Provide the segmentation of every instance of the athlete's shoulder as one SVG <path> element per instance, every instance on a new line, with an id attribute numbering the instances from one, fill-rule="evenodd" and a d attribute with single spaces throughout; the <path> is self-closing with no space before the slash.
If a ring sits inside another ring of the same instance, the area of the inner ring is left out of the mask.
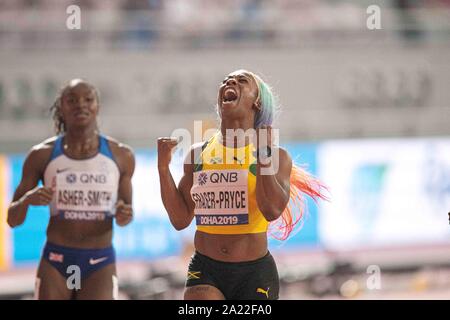
<path id="1" fill-rule="evenodd" d="M 109 136 L 104 136 L 104 137 L 107 141 L 113 153 L 120 153 L 121 155 L 128 156 L 133 156 L 134 158 L 134 152 L 132 148 L 128 145 L 121 142 Z"/>
<path id="2" fill-rule="evenodd" d="M 293 165 L 292 159 L 289 153 L 286 149 L 282 147 L 277 145 L 272 147 L 272 157 L 277 167 L 279 168 L 278 173 L 280 175 L 285 175 L 287 179 L 290 175 L 290 173 L 292 169 L 292 163 Z"/>
<path id="3" fill-rule="evenodd" d="M 44 155 L 50 155 L 57 139 L 58 139 L 58 135 L 53 137 L 49 138 L 33 146 L 30 150 L 29 155 L 35 156 Z"/>
<path id="4" fill-rule="evenodd" d="M 272 147 L 272 157 L 275 162 L 277 166 L 280 166 L 280 168 L 286 168 L 286 170 L 290 170 L 292 165 L 292 159 L 288 151 L 284 148 L 280 146 L 276 145 Z"/>
<path id="5" fill-rule="evenodd" d="M 208 141 L 202 141 L 204 142 L 200 142 L 192 144 L 190 150 L 192 151 L 190 152 L 200 151 L 202 150 L 207 142 Z"/>
<path id="6" fill-rule="evenodd" d="M 60 136 L 53 136 L 35 145 L 30 149 L 33 150 L 45 150 L 52 149 L 56 141 L 59 137 Z"/>
<path id="7" fill-rule="evenodd" d="M 33 146 L 29 151 L 26 157 L 26 163 L 28 163 L 35 167 L 44 167 L 48 162 L 51 156 L 54 145 L 58 137 L 56 136 L 47 139 Z"/>
<path id="8" fill-rule="evenodd" d="M 203 150 L 206 143 L 206 141 L 202 142 L 200 142 L 192 144 L 189 150 L 189 151 L 188 155 L 187 153 L 185 159 L 185 164 L 193 164 L 195 163 L 195 159 L 199 159 L 200 156 Z"/>
<path id="9" fill-rule="evenodd" d="M 281 161 L 285 160 L 284 161 L 288 160 L 292 161 L 291 157 L 288 151 L 284 148 L 280 146 L 277 145 L 272 147 L 272 154 L 278 152 Z"/>
<path id="10" fill-rule="evenodd" d="M 133 149 L 129 146 L 111 137 L 107 136 L 103 136 L 107 141 L 121 173 L 123 174 L 128 172 L 132 175 L 134 171 L 135 163 L 135 158 Z"/>

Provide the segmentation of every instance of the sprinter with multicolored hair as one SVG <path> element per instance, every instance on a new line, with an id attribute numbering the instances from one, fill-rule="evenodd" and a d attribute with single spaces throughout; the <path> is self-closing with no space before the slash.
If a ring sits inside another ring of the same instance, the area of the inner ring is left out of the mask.
<path id="1" fill-rule="evenodd" d="M 195 238 L 195 251 L 189 266 L 184 299 L 279 299 L 279 279 L 275 262 L 268 249 L 267 233 L 281 240 L 287 239 L 303 216 L 304 193 L 314 199 L 324 198 L 322 184 L 305 171 L 293 165 L 291 158 L 287 151 L 272 142 L 272 125 L 276 108 L 275 98 L 270 88 L 260 77 L 246 70 L 238 70 L 228 75 L 221 84 L 218 95 L 217 109 L 220 119 L 220 129 L 212 138 L 201 144 L 192 146 L 184 165 L 184 175 L 176 187 L 169 169 L 172 149 L 178 144 L 174 138 L 158 138 L 158 163 L 162 200 L 174 227 L 178 230 L 187 228 L 195 216 L 197 227 Z"/>

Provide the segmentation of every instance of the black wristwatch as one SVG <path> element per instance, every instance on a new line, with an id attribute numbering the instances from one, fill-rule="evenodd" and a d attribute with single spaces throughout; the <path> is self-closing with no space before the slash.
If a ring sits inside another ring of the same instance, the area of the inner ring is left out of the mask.
<path id="1" fill-rule="evenodd" d="M 271 147 L 267 146 L 264 148 L 259 148 L 256 153 L 257 159 L 263 158 L 267 158 L 271 157 L 272 153 Z"/>

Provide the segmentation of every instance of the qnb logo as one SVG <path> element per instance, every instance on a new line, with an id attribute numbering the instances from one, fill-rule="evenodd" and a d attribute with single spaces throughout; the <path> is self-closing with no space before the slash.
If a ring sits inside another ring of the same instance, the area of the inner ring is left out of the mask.
<path id="1" fill-rule="evenodd" d="M 203 185 L 206 184 L 207 180 L 208 177 L 206 173 L 202 172 L 203 173 L 200 173 L 198 177 L 198 181 L 199 185 Z"/>
<path id="2" fill-rule="evenodd" d="M 80 182 L 84 184 L 96 183 L 99 184 L 106 184 L 107 180 L 107 178 L 105 174 L 89 174 L 85 173 L 80 175 Z"/>
<path id="3" fill-rule="evenodd" d="M 210 179 L 211 183 L 233 183 L 238 181 L 238 173 L 236 172 L 229 172 L 227 173 L 213 173 L 210 175 Z"/>
<path id="4" fill-rule="evenodd" d="M 68 174 L 66 177 L 66 179 L 67 183 L 72 184 L 76 183 L 77 179 L 76 175 L 74 174 Z"/>

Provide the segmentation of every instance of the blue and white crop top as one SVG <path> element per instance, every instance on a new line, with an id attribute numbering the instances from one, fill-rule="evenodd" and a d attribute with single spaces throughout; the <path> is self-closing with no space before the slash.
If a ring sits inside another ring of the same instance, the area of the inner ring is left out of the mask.
<path id="1" fill-rule="evenodd" d="M 64 136 L 59 136 L 54 144 L 50 160 L 44 172 L 44 185 L 53 189 L 54 193 L 53 198 L 50 204 L 50 212 L 52 216 L 58 216 L 63 219 L 74 220 L 100 221 L 112 216 L 115 212 L 115 205 L 117 200 L 119 183 L 120 176 L 120 172 L 110 148 L 108 141 L 104 136 L 99 136 L 99 150 L 96 155 L 87 159 L 73 159 L 64 154 L 62 142 Z"/>

